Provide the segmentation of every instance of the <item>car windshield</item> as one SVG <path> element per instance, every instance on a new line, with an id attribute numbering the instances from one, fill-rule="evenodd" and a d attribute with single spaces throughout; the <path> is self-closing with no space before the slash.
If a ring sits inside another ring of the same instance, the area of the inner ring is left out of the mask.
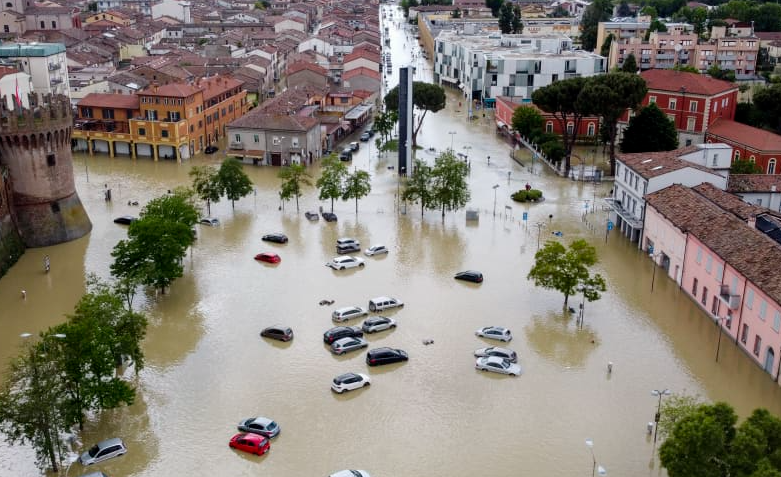
<path id="1" fill-rule="evenodd" d="M 270 431 L 273 430 L 277 427 L 277 424 L 273 421 L 266 426 L 266 429 Z"/>
<path id="2" fill-rule="evenodd" d="M 100 449 L 98 445 L 94 445 L 88 452 L 88 454 L 92 457 L 96 457 L 94 456 L 98 453 Z"/>

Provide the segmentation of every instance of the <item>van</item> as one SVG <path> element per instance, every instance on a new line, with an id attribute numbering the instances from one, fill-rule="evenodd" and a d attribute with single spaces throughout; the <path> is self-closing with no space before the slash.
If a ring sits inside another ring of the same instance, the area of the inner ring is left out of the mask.
<path id="1" fill-rule="evenodd" d="M 403 307 L 404 303 L 394 298 L 382 296 L 383 297 L 377 297 L 369 300 L 369 310 L 373 312 L 377 312 L 382 311 L 388 309 L 399 307 Z"/>

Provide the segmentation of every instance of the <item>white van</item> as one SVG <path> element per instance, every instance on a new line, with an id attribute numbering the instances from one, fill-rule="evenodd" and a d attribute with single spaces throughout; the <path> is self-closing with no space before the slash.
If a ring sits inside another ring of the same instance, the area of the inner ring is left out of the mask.
<path id="1" fill-rule="evenodd" d="M 391 297 L 381 296 L 369 300 L 369 310 L 373 312 L 377 312 L 382 311 L 388 309 L 399 307 L 403 307 L 404 303 L 396 299 Z"/>

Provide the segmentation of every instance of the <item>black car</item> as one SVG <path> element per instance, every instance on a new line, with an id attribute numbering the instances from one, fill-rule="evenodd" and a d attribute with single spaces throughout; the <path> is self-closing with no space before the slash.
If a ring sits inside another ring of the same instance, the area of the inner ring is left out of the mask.
<path id="1" fill-rule="evenodd" d="M 323 341 L 328 344 L 330 344 L 339 339 L 347 337 L 351 337 L 354 338 L 359 337 L 363 337 L 364 334 L 361 328 L 356 326 L 349 327 L 343 326 L 339 326 L 330 329 L 324 333 L 323 337 Z"/>
<path id="2" fill-rule="evenodd" d="M 325 221 L 329 222 L 333 222 L 337 221 L 337 217 L 336 214 L 328 212 L 323 212 L 322 215 Z"/>
<path id="3" fill-rule="evenodd" d="M 137 220 L 137 218 L 132 216 L 126 215 L 124 216 L 118 217 L 114 219 L 114 223 L 124 225 L 129 225 L 133 222 Z"/>
<path id="4" fill-rule="evenodd" d="M 285 235 L 281 233 L 271 233 L 273 234 L 268 234 L 263 236 L 261 240 L 266 241 L 283 244 L 288 242 L 288 237 Z"/>
<path id="5" fill-rule="evenodd" d="M 366 358 L 366 363 L 370 366 L 374 366 L 387 364 L 409 360 L 406 352 L 402 350 L 383 347 L 373 349 L 368 352 Z"/>
<path id="6" fill-rule="evenodd" d="M 281 325 L 274 325 L 264 329 L 260 332 L 260 336 L 268 338 L 286 342 L 292 340 L 294 335 L 292 329 L 288 327 Z"/>
<path id="7" fill-rule="evenodd" d="M 347 244 L 337 245 L 336 250 L 337 254 L 346 254 L 354 252 L 360 252 L 361 248 L 359 244 L 355 243 L 345 243 Z"/>
<path id="8" fill-rule="evenodd" d="M 218 151 L 218 149 L 217 147 L 212 145 L 213 146 L 207 146 L 204 151 L 206 155 L 207 154 L 212 154 Z"/>
<path id="9" fill-rule="evenodd" d="M 481 272 L 472 270 L 463 271 L 458 273 L 454 276 L 455 279 L 467 281 L 475 283 L 479 283 L 483 282 L 483 276 Z"/>

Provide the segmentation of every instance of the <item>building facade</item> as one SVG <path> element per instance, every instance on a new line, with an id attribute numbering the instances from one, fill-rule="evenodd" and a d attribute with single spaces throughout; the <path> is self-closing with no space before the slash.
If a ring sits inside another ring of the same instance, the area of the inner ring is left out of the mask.
<path id="1" fill-rule="evenodd" d="M 70 86 L 68 76 L 66 52 L 65 45 L 58 43 L 45 43 L 13 44 L 12 43 L 0 45 L 0 59 L 14 63 L 19 70 L 24 72 L 32 77 L 33 87 L 36 93 L 43 95 L 48 94 L 70 96 Z"/>
<path id="2" fill-rule="evenodd" d="M 543 131 L 562 136 L 565 126 L 570 132 L 574 132 L 575 128 L 574 122 L 570 122 L 566 125 L 562 125 L 562 122 L 555 118 L 553 114 L 543 111 L 535 106 L 532 102 L 525 101 L 521 98 L 516 98 L 500 96 L 496 98 L 495 122 L 498 130 L 514 134 L 512 131 L 512 117 L 516 109 L 521 106 L 533 107 L 539 112 L 543 119 Z M 590 138 L 594 139 L 599 130 L 599 123 L 600 117 L 583 117 L 580 123 L 576 133 L 579 138 L 587 140 Z"/>
<path id="3" fill-rule="evenodd" d="M 729 144 L 733 149 L 733 161 L 741 160 L 753 162 L 766 174 L 773 175 L 781 173 L 781 136 L 766 130 L 757 128 L 728 119 L 720 118 L 708 127 L 705 138 L 707 142 L 717 142 Z"/>
<path id="4" fill-rule="evenodd" d="M 321 156 L 322 142 L 320 121 L 314 117 L 282 114 L 270 114 L 257 110 L 232 122 L 228 127 L 230 153 L 242 158 L 244 162 L 251 162 L 256 165 L 283 166 L 293 164 L 310 165 Z"/>

